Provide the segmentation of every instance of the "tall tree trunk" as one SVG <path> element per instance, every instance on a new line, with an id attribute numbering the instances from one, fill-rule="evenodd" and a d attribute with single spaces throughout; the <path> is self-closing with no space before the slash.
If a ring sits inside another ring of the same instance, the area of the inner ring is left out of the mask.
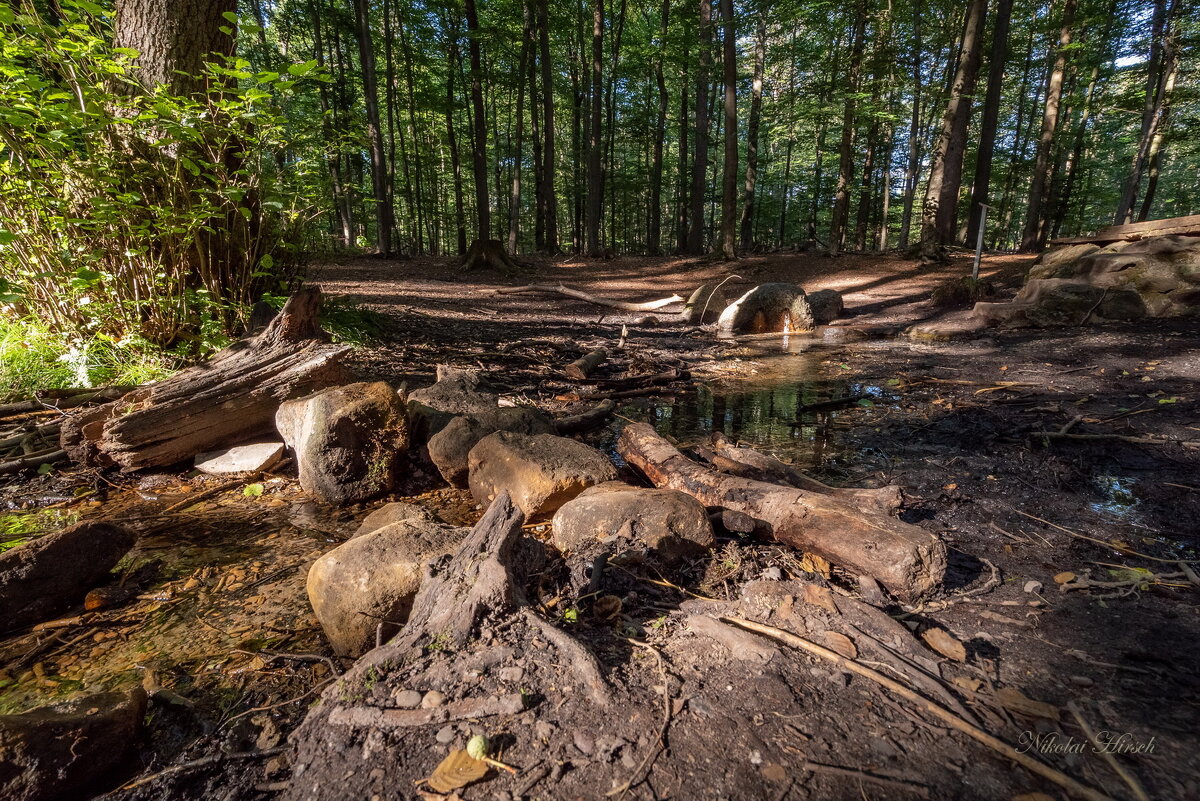
<path id="1" fill-rule="evenodd" d="M 1151 125 L 1150 142 L 1147 155 L 1148 180 L 1143 202 L 1137 218 L 1140 222 L 1146 220 L 1152 207 L 1158 183 L 1163 146 L 1168 127 L 1171 99 L 1178 75 L 1179 67 L 1177 32 L 1175 22 L 1177 18 L 1179 0 L 1173 0 L 1166 33 L 1164 37 L 1162 78 L 1154 117 Z"/>
<path id="2" fill-rule="evenodd" d="M 593 0 L 590 120 L 587 157 L 586 247 L 588 256 L 597 257 L 601 255 L 600 222 L 602 207 L 602 140 L 603 93 L 602 74 L 604 17 L 604 0 Z"/>
<path id="3" fill-rule="evenodd" d="M 532 14 L 527 2 L 524 6 L 524 15 L 523 38 L 519 56 L 518 91 L 515 115 L 515 137 L 513 153 L 512 186 L 510 199 L 508 237 L 507 245 L 510 253 L 517 253 L 521 202 L 521 177 L 523 156 L 524 105 L 526 81 L 526 71 L 533 41 Z"/>
<path id="4" fill-rule="evenodd" d="M 991 173 L 1004 79 L 1004 72 L 1009 52 L 1008 41 L 1013 0 L 998 0 L 990 47 L 988 79 L 982 115 L 970 204 L 968 208 L 968 221 L 965 241 L 969 246 L 977 240 L 981 206 L 989 204 Z"/>
<path id="5" fill-rule="evenodd" d="M 663 63 L 669 26 L 670 0 L 663 0 L 661 7 L 660 32 L 657 55 L 655 59 L 655 80 L 657 91 L 657 114 L 653 136 L 653 151 L 650 175 L 650 195 L 647 225 L 647 254 L 654 256 L 661 255 L 663 161 L 666 130 L 666 120 L 669 103 L 669 97 L 666 86 Z"/>
<path id="6" fill-rule="evenodd" d="M 334 207 L 343 248 L 350 249 L 354 243 L 349 201 L 342 176 L 340 156 L 335 148 L 336 116 L 329 99 L 329 91 L 325 83 L 321 83 L 318 88 L 318 95 L 322 117 L 322 130 L 324 144 L 328 154 L 325 160 L 330 178 Z M 325 68 L 326 62 L 321 23 L 322 9 L 314 6 L 312 13 L 315 58 L 320 68 Z"/>
<path id="7" fill-rule="evenodd" d="M 677 227 L 675 252 L 679 254 L 687 253 L 687 239 L 689 231 L 689 211 L 690 207 L 689 196 L 690 176 L 688 122 L 689 98 L 689 77 L 687 68 L 690 42 L 685 39 L 680 77 L 680 96 L 678 138 L 678 184 L 676 210 L 676 219 Z"/>
<path id="8" fill-rule="evenodd" d="M 138 68 L 130 75 L 148 89 L 166 85 L 172 95 L 190 95 L 203 93 L 206 87 L 205 64 L 214 61 L 224 66 L 220 57 L 233 55 L 235 51 L 235 36 L 230 23 L 223 15 L 237 12 L 237 0 L 174 0 L 168 3 L 161 0 L 116 0 L 114 45 L 139 51 L 134 62 Z"/>
<path id="9" fill-rule="evenodd" d="M 406 89 L 408 109 L 408 125 L 409 139 L 412 145 L 413 174 L 415 179 L 415 192 L 414 196 L 415 210 L 416 249 L 418 254 L 424 253 L 425 210 L 421 145 L 421 135 L 417 125 L 417 115 L 414 82 L 413 54 L 409 35 L 406 29 L 406 21 L 402 16 L 399 20 L 399 37 L 404 56 Z"/>
<path id="10" fill-rule="evenodd" d="M 736 51 L 736 30 L 732 0 L 720 0 L 720 8 L 724 20 L 723 35 L 724 119 L 724 162 L 722 180 L 721 254 L 725 260 L 736 259 L 738 159 L 737 112 L 736 90 L 737 80 Z"/>
<path id="11" fill-rule="evenodd" d="M 376 245 L 380 255 L 386 258 L 392 256 L 392 220 L 387 162 L 380 120 L 375 60 L 367 0 L 354 0 L 356 35 L 359 50 L 367 118 L 367 130 L 371 159 L 371 178 L 376 215 Z"/>
<path id="12" fill-rule="evenodd" d="M 542 99 L 543 163 L 541 173 L 541 191 L 544 215 L 544 240 L 543 251 L 556 255 L 560 249 L 559 243 L 557 198 L 555 192 L 555 113 L 553 71 L 550 56 L 548 24 L 548 0 L 537 0 L 537 21 L 539 38 L 542 81 Z"/>
<path id="13" fill-rule="evenodd" d="M 475 0 L 466 0 L 465 7 L 468 31 L 468 42 L 470 66 L 471 100 L 473 108 L 473 118 L 474 138 L 472 152 L 472 163 L 474 178 L 477 215 L 477 240 L 484 243 L 491 238 L 491 212 L 489 202 L 487 167 L 487 130 L 482 85 L 481 53 L 479 39 L 479 22 Z"/>
<path id="14" fill-rule="evenodd" d="M 750 251 L 754 243 L 755 200 L 758 165 L 759 132 L 761 122 L 763 81 L 767 32 L 766 15 L 760 11 L 758 15 L 758 22 L 755 43 L 751 101 L 747 135 L 747 160 L 740 237 L 743 251 Z"/>
<path id="15" fill-rule="evenodd" d="M 694 149 L 690 203 L 689 228 L 685 252 L 691 255 L 701 255 L 704 251 L 705 229 L 705 202 L 707 185 L 708 155 L 709 87 L 712 53 L 712 0 L 699 0 L 699 59 L 697 64 L 694 133 Z"/>
<path id="16" fill-rule="evenodd" d="M 846 83 L 846 93 L 843 112 L 841 138 L 839 148 L 839 169 L 830 232 L 829 250 L 832 255 L 837 255 L 843 246 L 849 216 L 850 196 L 854 170 L 854 150 L 857 122 L 857 96 L 861 77 L 865 38 L 865 31 L 868 13 L 866 0 L 856 2 L 851 54 Z"/>
<path id="17" fill-rule="evenodd" d="M 1154 12 L 1152 21 L 1144 100 L 1138 146 L 1134 153 L 1130 170 L 1126 178 L 1114 218 L 1116 224 L 1132 223 L 1137 194 L 1145 168 L 1152 135 L 1151 128 L 1155 115 L 1163 70 L 1162 47 L 1166 21 L 1167 0 L 1155 0 Z"/>
<path id="18" fill-rule="evenodd" d="M 1054 167 L 1053 156 L 1054 136 L 1057 128 L 1059 108 L 1061 102 L 1067 54 L 1072 38 L 1072 33 L 1077 0 L 1064 0 L 1060 35 L 1055 59 L 1049 77 L 1042 123 L 1031 186 L 1028 209 L 1020 248 L 1025 251 L 1035 250 L 1045 243 L 1044 209 Z"/>
<path id="19" fill-rule="evenodd" d="M 913 93 L 908 142 L 908 159 L 905 171 L 903 205 L 899 243 L 901 249 L 907 248 L 910 240 L 913 210 L 921 158 L 921 143 L 920 130 L 923 89 L 922 74 L 922 11 L 921 0 L 913 0 L 913 28 L 914 36 L 913 59 Z"/>
<path id="20" fill-rule="evenodd" d="M 454 188 L 456 235 L 456 245 L 458 256 L 467 254 L 467 239 L 464 196 L 460 152 L 455 131 L 454 112 L 456 105 L 454 90 L 454 76 L 459 69 L 460 56 L 458 42 L 458 30 L 456 25 L 451 31 L 450 58 L 447 73 L 447 93 L 445 111 L 445 118 L 448 145 L 451 157 Z"/>
<path id="21" fill-rule="evenodd" d="M 956 230 L 957 210 L 972 97 L 974 93 L 980 59 L 983 25 L 988 0 L 971 0 L 965 20 L 959 58 L 940 132 L 932 153 L 931 165 L 922 214 L 921 249 L 923 258 L 941 258 L 943 246 L 953 241 Z"/>

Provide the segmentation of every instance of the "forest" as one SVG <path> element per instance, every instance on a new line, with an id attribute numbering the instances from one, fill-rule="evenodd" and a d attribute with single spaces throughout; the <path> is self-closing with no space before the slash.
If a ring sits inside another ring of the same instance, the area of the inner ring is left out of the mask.
<path id="1" fill-rule="evenodd" d="M 930 799 L 1135 801 L 1200 797 L 1200 617 L 1200 327 L 1200 17 L 1189 0 L 575 0 L 0 0 L 0 797 L 17 801 L 260 801 L 658 799 Z"/>

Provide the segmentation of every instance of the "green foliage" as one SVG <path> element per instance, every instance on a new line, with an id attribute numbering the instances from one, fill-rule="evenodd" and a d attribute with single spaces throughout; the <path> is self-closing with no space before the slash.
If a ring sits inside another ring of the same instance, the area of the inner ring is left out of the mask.
<path id="1" fill-rule="evenodd" d="M 84 338 L 64 336 L 30 320 L 0 318 L 0 390 L 13 395 L 26 396 L 39 389 L 67 387 L 140 384 L 165 377 L 170 371 L 170 365 L 161 352 L 147 342 L 134 338 L 118 341 L 103 333 Z"/>
<path id="2" fill-rule="evenodd" d="M 22 544 L 32 538 L 77 522 L 78 514 L 55 509 L 45 509 L 31 512 L 24 512 L 0 514 L 0 553 Z"/>
<path id="3" fill-rule="evenodd" d="M 0 16 L 0 277 L 0 302 L 9 304 L 7 316 L 36 317 L 40 327 L 78 343 L 104 340 L 120 348 L 141 342 L 173 350 L 175 358 L 195 357 L 222 343 L 243 324 L 249 306 L 265 290 L 278 290 L 296 263 L 282 244 L 307 217 L 306 204 L 278 176 L 276 161 L 287 147 L 280 105 L 314 70 L 308 63 L 287 74 L 249 71 L 250 62 L 236 57 L 208 67 L 207 92 L 175 97 L 163 87 L 147 90 L 136 80 L 135 51 L 110 46 L 109 14 L 93 3 L 62 1 L 62 19 L 52 25 L 26 0 Z"/>

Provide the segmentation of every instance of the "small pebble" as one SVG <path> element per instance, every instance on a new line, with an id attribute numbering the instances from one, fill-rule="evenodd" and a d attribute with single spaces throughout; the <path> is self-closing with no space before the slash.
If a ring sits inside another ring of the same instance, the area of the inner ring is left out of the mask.
<path id="1" fill-rule="evenodd" d="M 782 581 L 782 571 L 777 567 L 768 567 L 762 571 L 761 576 L 762 579 L 770 581 Z"/>
<path id="2" fill-rule="evenodd" d="M 505 667 L 498 670 L 498 676 L 502 681 L 512 683 L 519 683 L 524 677 L 524 669 L 520 667 Z"/>
<path id="3" fill-rule="evenodd" d="M 1094 680 L 1089 677 L 1080 675 L 1073 675 L 1069 677 L 1070 683 L 1076 686 L 1083 687 L 1090 687 L 1095 684 Z"/>
<path id="4" fill-rule="evenodd" d="M 436 741 L 441 744 L 448 744 L 454 740 L 456 733 L 454 726 L 448 725 L 442 728 L 436 733 L 435 738 Z"/>
<path id="5" fill-rule="evenodd" d="M 439 691 L 434 690 L 426 693 L 419 704 L 423 708 L 432 708 L 440 706 L 445 702 L 445 694 Z"/>
<path id="6" fill-rule="evenodd" d="M 400 708 L 407 709 L 415 708 L 422 704 L 423 698 L 420 692 L 413 690 L 403 690 L 393 695 L 393 700 L 396 706 Z"/>
<path id="7" fill-rule="evenodd" d="M 582 753 L 589 756 L 593 753 L 594 747 L 594 742 L 592 738 L 583 732 L 576 732 L 574 736 L 574 746 Z"/>

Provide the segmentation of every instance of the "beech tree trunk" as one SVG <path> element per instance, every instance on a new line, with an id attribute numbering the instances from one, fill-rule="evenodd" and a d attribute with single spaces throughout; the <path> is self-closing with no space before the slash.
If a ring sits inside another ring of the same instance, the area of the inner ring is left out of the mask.
<path id="1" fill-rule="evenodd" d="M 761 12 L 758 16 L 758 21 L 755 45 L 751 101 L 747 135 L 747 162 L 744 192 L 744 199 L 740 229 L 740 238 L 743 251 L 750 251 L 754 243 L 754 223 L 758 160 L 759 134 L 761 119 L 763 84 L 767 32 L 766 17 Z"/>
<path id="2" fill-rule="evenodd" d="M 722 39 L 724 91 L 724 161 L 722 178 L 721 241 L 720 250 L 724 260 L 736 260 L 738 157 L 737 103 L 736 98 L 737 72 L 736 61 L 736 28 L 732 0 L 720 0 L 720 8 L 723 18 L 723 34 Z"/>
<path id="3" fill-rule="evenodd" d="M 593 257 L 601 256 L 600 220 L 602 208 L 602 128 L 603 106 L 602 75 L 604 16 L 604 0 L 593 0 L 593 12 L 590 115 L 587 156 L 586 242 L 587 254 Z"/>
<path id="4" fill-rule="evenodd" d="M 699 0 L 699 59 L 697 64 L 694 130 L 694 150 L 690 196 L 689 226 L 686 247 L 686 252 L 691 255 L 701 255 L 704 251 L 705 215 L 704 205 L 707 193 L 709 94 L 709 79 L 712 57 L 712 0 Z"/>
<path id="5" fill-rule="evenodd" d="M 548 26 L 548 0 L 537 0 L 537 16 L 542 82 L 542 127 L 544 144 L 542 153 L 541 188 L 543 218 L 543 251 L 552 254 L 557 254 L 560 250 L 558 227 L 558 210 L 555 189 L 555 174 L 556 162 L 554 82 L 550 54 Z"/>
<path id="6" fill-rule="evenodd" d="M 487 128 L 482 86 L 482 73 L 479 22 L 475 0 L 466 0 L 465 7 L 468 31 L 468 41 L 474 138 L 472 150 L 472 163 L 475 187 L 477 220 L 476 243 L 487 242 L 491 237 L 491 214 L 488 188 L 487 167 Z"/>
<path id="7" fill-rule="evenodd" d="M 376 215 L 376 245 L 380 255 L 386 258 L 392 255 L 392 220 L 387 161 L 380 119 L 375 61 L 367 0 L 355 0 L 354 7 L 367 119 L 367 129 L 371 158 L 371 176 Z"/>
<path id="8" fill-rule="evenodd" d="M 996 11 L 989 57 L 988 79 L 980 128 L 979 138 L 965 241 L 970 246 L 976 241 L 980 217 L 980 204 L 987 205 L 989 200 L 992 164 L 999 117 L 1000 103 L 1004 81 L 1004 73 L 1009 51 L 1008 42 L 1013 0 L 999 0 Z"/>
<path id="9" fill-rule="evenodd" d="M 670 0 L 663 0 L 661 8 L 661 22 L 659 42 L 660 50 L 655 60 L 655 76 L 658 104 L 654 135 L 653 150 L 650 179 L 650 199 L 647 224 L 647 254 L 653 256 L 662 255 L 662 203 L 663 161 L 666 131 L 666 122 L 669 100 L 664 73 L 663 56 L 669 25 Z"/>
<path id="10" fill-rule="evenodd" d="M 942 246 L 953 241 L 956 231 L 957 209 L 972 97 L 974 93 L 980 59 L 983 24 L 988 0 L 972 0 L 967 12 L 959 58 L 940 132 L 933 150 L 930 172 L 922 214 L 921 249 L 923 258 L 940 258 Z"/>
<path id="11" fill-rule="evenodd" d="M 689 460 L 645 423 L 636 423 L 625 426 L 616 445 L 623 458 L 658 486 L 686 492 L 708 506 L 721 507 L 749 515 L 765 527 L 776 541 L 816 554 L 857 574 L 873 577 L 901 600 L 914 601 L 930 593 L 942 583 L 946 567 L 946 545 L 930 533 L 890 517 L 868 512 L 834 497 L 713 472 Z"/>
<path id="12" fill-rule="evenodd" d="M 856 6 L 852 46 L 846 84 L 846 93 L 843 112 L 841 138 L 839 148 L 839 170 L 830 233 L 829 250 L 832 255 L 837 255 L 844 244 L 849 215 L 851 187 L 853 179 L 857 120 L 857 95 L 861 78 L 867 16 L 867 7 L 864 0 L 859 0 Z"/>
<path id="13" fill-rule="evenodd" d="M 1057 52 L 1049 77 L 1041 129 L 1032 179 L 1028 207 L 1020 248 L 1025 251 L 1036 250 L 1045 243 L 1044 211 L 1054 169 L 1053 150 L 1055 133 L 1058 126 L 1059 107 L 1062 99 L 1067 51 L 1071 43 L 1077 0 L 1065 0 Z"/>

